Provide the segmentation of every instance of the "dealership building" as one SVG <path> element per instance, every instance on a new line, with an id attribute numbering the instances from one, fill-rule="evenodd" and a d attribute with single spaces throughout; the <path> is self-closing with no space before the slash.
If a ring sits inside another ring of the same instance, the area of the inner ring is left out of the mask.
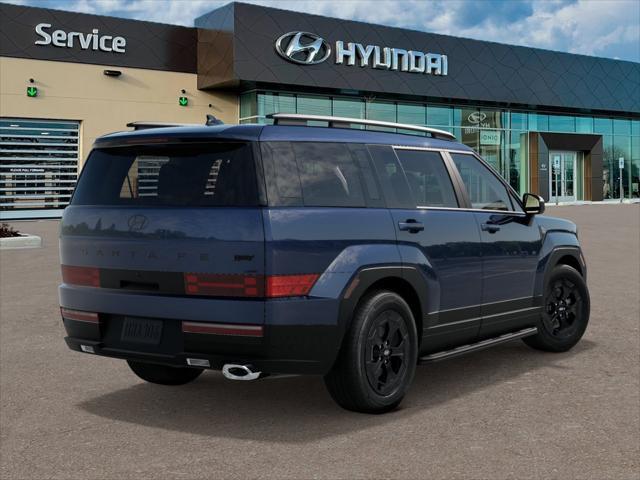
<path id="1" fill-rule="evenodd" d="M 534 192 L 551 201 L 573 202 L 639 198 L 640 154 L 640 63 L 628 62 L 454 37 L 293 12 L 234 2 L 196 19 L 193 28 L 38 8 L 0 4 L 0 219 L 56 217 L 68 202 L 83 163 L 96 137 L 106 133 L 126 129 L 129 122 L 144 121 L 203 124 L 208 113 L 227 123 L 269 123 L 268 114 L 280 112 L 351 117 L 429 126 L 452 132 L 462 142 L 477 150 L 519 193 Z"/>

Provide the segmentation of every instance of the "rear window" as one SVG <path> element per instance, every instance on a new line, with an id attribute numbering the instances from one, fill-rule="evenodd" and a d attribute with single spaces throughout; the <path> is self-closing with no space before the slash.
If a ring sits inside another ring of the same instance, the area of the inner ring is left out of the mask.
<path id="1" fill-rule="evenodd" d="M 358 159 L 348 144 L 334 143 L 299 142 L 270 142 L 262 144 L 263 161 L 270 205 L 310 206 L 327 207 L 362 207 L 366 205 Z"/>
<path id="2" fill-rule="evenodd" d="M 250 145 L 245 143 L 221 143 L 192 146 L 144 146 L 98 149 L 91 153 L 79 181 L 71 203 L 77 205 L 142 206 L 254 206 L 258 204 L 255 170 Z"/>

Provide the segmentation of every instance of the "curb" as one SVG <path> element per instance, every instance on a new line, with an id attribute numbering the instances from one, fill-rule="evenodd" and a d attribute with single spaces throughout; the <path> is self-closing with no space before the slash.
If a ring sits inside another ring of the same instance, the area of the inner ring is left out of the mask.
<path id="1" fill-rule="evenodd" d="M 37 248 L 42 247 L 42 241 L 41 237 L 33 235 L 26 234 L 22 234 L 18 237 L 14 237 L 0 238 L 0 250 L 20 249 Z"/>

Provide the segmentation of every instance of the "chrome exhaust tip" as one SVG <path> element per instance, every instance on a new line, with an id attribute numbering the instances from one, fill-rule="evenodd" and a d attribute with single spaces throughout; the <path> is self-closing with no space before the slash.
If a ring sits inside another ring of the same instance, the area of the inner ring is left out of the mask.
<path id="1" fill-rule="evenodd" d="M 222 372 L 225 378 L 232 380 L 241 381 L 250 381 L 258 379 L 261 375 L 261 372 L 257 372 L 253 371 L 251 365 L 225 364 L 222 369 Z"/>

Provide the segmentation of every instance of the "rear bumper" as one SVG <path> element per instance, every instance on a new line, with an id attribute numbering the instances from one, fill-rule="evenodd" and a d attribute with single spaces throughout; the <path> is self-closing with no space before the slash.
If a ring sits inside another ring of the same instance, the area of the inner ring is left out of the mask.
<path id="1" fill-rule="evenodd" d="M 338 314 L 338 301 L 331 299 L 304 298 L 273 300 L 260 303 L 260 316 L 248 318 L 237 313 L 247 310 L 242 301 L 232 302 L 240 308 L 233 308 L 226 300 L 224 304 L 214 305 L 208 301 L 198 305 L 199 299 L 190 299 L 190 308 L 177 318 L 166 318 L 148 314 L 142 315 L 141 303 L 147 303 L 148 297 L 144 299 L 139 296 L 137 315 L 127 312 L 126 317 L 137 317 L 162 321 L 163 328 L 160 342 L 155 345 L 130 343 L 122 339 L 123 323 L 126 316 L 122 313 L 104 312 L 97 309 L 83 296 L 83 304 L 64 302 L 65 308 L 98 313 L 99 321 L 93 323 L 64 318 L 63 322 L 68 336 L 64 339 L 71 350 L 83 352 L 82 346 L 91 347 L 93 354 L 117 358 L 155 363 L 173 366 L 187 366 L 187 359 L 208 360 L 211 369 L 220 369 L 227 363 L 251 364 L 258 370 L 268 373 L 307 374 L 326 374 L 331 368 L 337 355 L 342 337 L 342 332 L 337 322 Z M 209 307 L 207 317 L 209 323 L 235 325 L 248 323 L 262 326 L 262 336 L 257 337 L 249 336 L 184 332 L 182 321 L 207 323 L 202 318 L 184 317 L 187 312 L 196 312 L 199 317 L 204 316 L 200 305 Z M 116 302 L 108 305 L 116 310 L 123 305 Z M 97 306 L 105 306 L 104 302 L 97 302 Z M 231 317 L 230 310 L 237 314 Z"/>
<path id="2" fill-rule="evenodd" d="M 187 359 L 203 359 L 208 361 L 212 370 L 221 370 L 226 363 L 249 364 L 255 366 L 254 370 L 266 373 L 299 374 L 313 374 L 324 375 L 328 369 L 321 361 L 309 359 L 289 359 L 267 358 L 245 355 L 216 354 L 197 352 L 183 352 L 171 354 L 167 354 L 156 352 L 147 352 L 110 347 L 99 341 L 78 338 L 69 336 L 64 338 L 68 347 L 72 350 L 85 353 L 80 346 L 90 346 L 95 351 L 91 354 L 115 358 L 145 362 L 178 367 L 187 367 Z"/>

